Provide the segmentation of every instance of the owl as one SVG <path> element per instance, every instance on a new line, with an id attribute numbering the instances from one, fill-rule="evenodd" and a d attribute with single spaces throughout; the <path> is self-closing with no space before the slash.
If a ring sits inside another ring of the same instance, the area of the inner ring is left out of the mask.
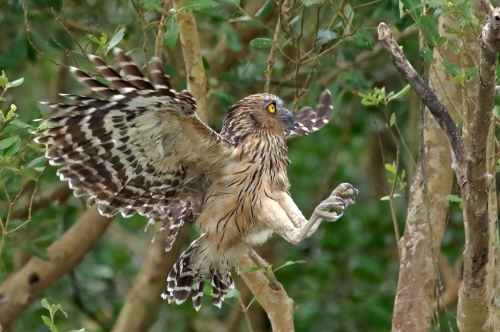
<path id="1" fill-rule="evenodd" d="M 62 181 L 67 181 L 76 196 L 89 195 L 88 205 L 97 204 L 100 214 L 110 217 L 120 213 L 125 217 L 138 213 L 150 218 L 150 223 L 162 222 L 160 230 L 169 232 L 166 247 L 167 252 L 171 247 L 176 236 L 186 220 L 194 220 L 201 234 L 181 255 L 167 277 L 167 288 L 161 296 L 171 302 L 182 303 L 191 295 L 195 309 L 200 310 L 205 282 L 209 279 L 213 288 L 212 302 L 219 307 L 228 291 L 234 287 L 231 271 L 247 253 L 249 247 L 262 244 L 275 232 L 293 245 L 314 233 L 322 220 L 331 222 L 338 220 L 347 206 L 353 203 L 357 190 L 348 183 L 340 184 L 315 210 L 310 219 L 305 218 L 290 196 L 286 169 L 290 162 L 287 156 L 287 139 L 316 131 L 327 124 L 332 110 L 331 96 L 328 91 L 323 92 L 315 112 L 310 108 L 301 109 L 295 117 L 277 96 L 265 93 L 248 96 L 228 108 L 220 134 L 213 130 L 198 117 L 196 101 L 188 91 L 176 92 L 157 57 L 149 63 L 152 84 L 130 58 L 119 48 L 114 51 L 125 78 L 97 56 L 88 56 L 97 71 L 110 84 L 105 84 L 77 68 L 70 69 L 80 81 L 102 97 L 97 98 L 74 95 L 62 95 L 76 102 L 72 104 L 46 103 L 51 107 L 70 114 L 46 119 L 55 126 L 38 131 L 37 143 L 49 145 L 46 155 L 52 165 L 65 165 L 56 172 Z"/>

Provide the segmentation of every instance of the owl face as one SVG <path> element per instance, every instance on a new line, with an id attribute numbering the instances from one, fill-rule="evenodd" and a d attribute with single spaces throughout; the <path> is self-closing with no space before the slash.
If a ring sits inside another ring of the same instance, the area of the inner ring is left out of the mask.
<path id="1" fill-rule="evenodd" d="M 256 130 L 262 129 L 278 133 L 283 131 L 288 126 L 295 122 L 293 114 L 285 108 L 284 103 L 279 97 L 271 94 L 257 94 L 255 95 L 251 95 L 243 99 L 232 107 L 231 107 L 229 111 L 247 118 L 251 121 Z"/>

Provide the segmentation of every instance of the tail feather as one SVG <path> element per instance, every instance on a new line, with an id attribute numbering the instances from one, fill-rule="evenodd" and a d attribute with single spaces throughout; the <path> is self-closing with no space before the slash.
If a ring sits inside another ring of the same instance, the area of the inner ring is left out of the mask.
<path id="1" fill-rule="evenodd" d="M 231 264 L 229 260 L 225 258 L 225 254 L 216 251 L 203 233 L 198 239 L 194 241 L 180 257 L 174 265 L 167 278 L 167 289 L 162 295 L 162 299 L 168 299 L 169 303 L 174 302 L 181 305 L 191 294 L 194 308 L 198 311 L 201 307 L 205 280 L 210 279 L 213 290 L 212 299 L 213 304 L 220 308 L 225 297 L 230 289 L 234 289 L 234 283 L 230 273 Z"/>

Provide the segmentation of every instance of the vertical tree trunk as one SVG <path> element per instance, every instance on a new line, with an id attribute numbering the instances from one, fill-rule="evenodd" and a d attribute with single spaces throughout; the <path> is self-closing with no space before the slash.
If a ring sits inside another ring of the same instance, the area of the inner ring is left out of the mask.
<path id="1" fill-rule="evenodd" d="M 423 123 L 423 161 L 421 152 L 415 175 L 410 188 L 410 196 L 405 231 L 400 244 L 402 251 L 399 279 L 393 318 L 393 331 L 429 331 L 431 327 L 433 311 L 436 306 L 436 281 L 439 277 L 438 260 L 448 207 L 446 197 L 451 191 L 454 173 L 451 167 L 452 160 L 447 136 L 426 108 Z M 429 84 L 435 91 L 441 101 L 457 123 L 461 122 L 462 114 L 467 113 L 467 109 L 474 108 L 473 89 L 477 79 L 462 85 L 454 83 L 453 76 L 442 66 L 442 61 L 452 62 L 463 68 L 469 69 L 474 66 L 474 58 L 478 55 L 476 43 L 467 43 L 469 50 L 457 57 L 449 46 L 445 45 L 438 51 L 434 51 L 434 62 L 431 66 L 429 74 Z M 458 46 L 463 42 L 454 35 L 446 35 L 445 28 L 458 25 L 455 17 L 448 15 L 439 18 L 439 32 Z M 469 31 L 466 41 L 473 34 Z"/>

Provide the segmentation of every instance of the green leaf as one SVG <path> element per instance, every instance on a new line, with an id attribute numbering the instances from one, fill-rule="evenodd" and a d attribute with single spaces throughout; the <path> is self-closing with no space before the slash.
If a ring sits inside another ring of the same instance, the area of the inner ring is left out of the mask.
<path id="1" fill-rule="evenodd" d="M 21 138 L 18 136 L 14 136 L 17 138 L 13 141 L 15 142 L 8 147 L 4 149 L 3 150 L 3 155 L 6 156 L 10 156 L 14 155 L 21 149 L 22 143 Z M 2 143 L 0 140 L 0 144 Z"/>
<path id="2" fill-rule="evenodd" d="M 242 45 L 241 40 L 238 34 L 235 32 L 229 27 L 226 31 L 226 40 L 228 45 L 230 49 L 236 52 L 238 52 L 242 50 Z"/>
<path id="3" fill-rule="evenodd" d="M 420 0 L 400 0 L 400 12 L 401 10 L 404 12 L 408 12 L 413 19 L 417 19 L 420 15 L 420 6 L 421 8 Z"/>
<path id="4" fill-rule="evenodd" d="M 466 74 L 466 75 L 467 80 L 471 80 L 470 79 L 477 76 L 478 74 L 478 68 L 476 67 L 474 67 L 470 69 Z"/>
<path id="5" fill-rule="evenodd" d="M 35 168 L 43 165 L 47 160 L 48 159 L 44 156 L 41 156 L 29 162 L 25 167 L 26 168 Z"/>
<path id="6" fill-rule="evenodd" d="M 390 121 L 389 126 L 391 127 L 395 124 L 396 120 L 396 114 L 394 113 L 392 113 L 390 119 Z"/>
<path id="7" fill-rule="evenodd" d="M 273 7 L 272 6 L 272 1 L 270 0 L 266 0 L 266 1 L 260 9 L 256 12 L 255 17 L 263 17 L 271 13 Z"/>
<path id="8" fill-rule="evenodd" d="M 240 292 L 236 289 L 230 289 L 227 293 L 225 297 L 225 299 L 234 298 L 241 298 L 241 296 Z"/>
<path id="9" fill-rule="evenodd" d="M 0 87 L 4 88 L 7 84 L 9 82 L 8 79 L 5 74 L 4 70 L 2 70 L 2 75 L 0 77 Z"/>
<path id="10" fill-rule="evenodd" d="M 222 0 L 232 6 L 236 7 L 240 7 L 240 0 Z"/>
<path id="11" fill-rule="evenodd" d="M 2 97 L 0 97 L 0 101 L 5 102 L 6 100 L 6 98 Z M 2 116 L 3 119 L 3 112 L 1 116 Z"/>
<path id="12" fill-rule="evenodd" d="M 34 256 L 39 258 L 45 261 L 49 261 L 50 259 L 45 249 L 43 249 L 31 243 L 26 245 L 26 249 Z"/>
<path id="13" fill-rule="evenodd" d="M 385 196 L 380 199 L 382 201 L 389 201 L 390 199 L 390 195 L 386 196 Z M 394 198 L 401 197 L 401 195 L 397 193 L 396 193 L 392 195 L 393 197 Z"/>
<path id="14" fill-rule="evenodd" d="M 20 85 L 24 82 L 24 78 L 21 78 L 12 82 L 10 82 L 9 86 L 11 87 L 15 87 Z"/>
<path id="15" fill-rule="evenodd" d="M 253 266 L 255 267 L 249 267 L 241 270 L 240 273 L 253 273 L 259 271 L 263 271 L 264 269 L 264 268 L 257 266 Z"/>
<path id="16" fill-rule="evenodd" d="M 42 307 L 46 308 L 46 309 L 50 311 L 48 312 L 52 312 L 52 308 L 48 301 L 44 298 L 41 302 Z"/>
<path id="17" fill-rule="evenodd" d="M 401 98 L 407 94 L 410 90 L 411 89 L 411 85 L 408 84 L 408 85 L 403 88 L 403 89 L 392 96 L 388 98 L 388 101 L 392 101 L 392 100 Z"/>
<path id="18" fill-rule="evenodd" d="M 424 39 L 428 45 L 436 47 L 440 47 L 439 42 L 440 36 L 438 30 L 437 24 L 436 23 L 433 19 L 425 15 L 420 17 L 420 19 L 419 23 Z"/>
<path id="19" fill-rule="evenodd" d="M 191 10 L 200 12 L 203 11 L 211 9 L 216 7 L 219 5 L 216 1 L 210 0 L 191 0 L 183 2 L 183 7 L 180 9 L 185 10 Z"/>
<path id="20" fill-rule="evenodd" d="M 440 0 L 431 0 L 427 1 L 427 3 L 431 8 L 447 7 L 448 6 L 448 2 Z"/>
<path id="21" fill-rule="evenodd" d="M 458 75 L 454 77 L 454 82 L 458 84 L 459 83 L 463 82 L 465 77 L 462 75 Z"/>
<path id="22" fill-rule="evenodd" d="M 393 174 L 396 174 L 396 171 L 395 166 L 387 163 L 385 165 L 386 170 Z"/>
<path id="23" fill-rule="evenodd" d="M 302 18 L 302 12 L 299 12 L 301 13 L 297 13 L 299 14 L 297 15 L 289 22 L 288 26 L 291 27 L 296 23 Z"/>
<path id="24" fill-rule="evenodd" d="M 442 61 L 442 65 L 450 72 L 454 75 L 463 75 L 462 70 L 455 64 L 450 62 L 444 61 Z"/>
<path id="25" fill-rule="evenodd" d="M 308 262 L 305 260 L 299 260 L 297 261 L 288 261 L 281 266 L 275 269 L 274 272 L 278 270 L 287 266 L 293 265 L 296 264 L 303 264 Z"/>
<path id="26" fill-rule="evenodd" d="M 250 41 L 249 45 L 252 47 L 261 49 L 262 48 L 268 48 L 272 46 L 273 45 L 273 41 L 271 39 L 267 38 L 257 38 Z"/>
<path id="27" fill-rule="evenodd" d="M 165 10 L 162 8 L 160 0 L 139 0 L 140 4 L 147 10 L 155 10 L 161 13 L 165 13 Z"/>
<path id="28" fill-rule="evenodd" d="M 107 42 L 108 38 L 106 34 L 104 33 L 103 32 L 99 40 L 99 44 L 102 48 Z"/>
<path id="29" fill-rule="evenodd" d="M 365 29 L 361 28 L 356 31 L 356 32 L 353 37 L 354 42 L 359 46 L 364 49 L 372 51 L 375 44 L 375 42 L 373 38 L 369 32 Z"/>
<path id="30" fill-rule="evenodd" d="M 309 7 L 313 5 L 319 5 L 323 4 L 324 0 L 305 0 L 304 4 L 305 4 L 306 7 Z"/>
<path id="31" fill-rule="evenodd" d="M 44 315 L 41 316 L 41 317 L 45 325 L 49 326 L 50 327 L 54 326 L 54 324 L 50 319 L 50 318 Z"/>
<path id="32" fill-rule="evenodd" d="M 13 136 L 0 141 L 0 150 L 3 150 L 9 147 L 14 144 L 17 140 L 20 140 L 19 136 Z"/>
<path id="33" fill-rule="evenodd" d="M 109 50 L 113 49 L 123 38 L 125 33 L 125 28 L 122 28 L 115 34 L 109 43 L 106 49 L 109 53 Z"/>
<path id="34" fill-rule="evenodd" d="M 172 16 L 171 16 L 167 24 L 167 30 L 164 37 L 165 43 L 172 51 L 174 49 L 177 42 L 180 30 L 179 27 L 176 17 L 174 15 Z"/>
<path id="35" fill-rule="evenodd" d="M 19 128 L 30 128 L 31 126 L 18 119 L 15 119 L 11 121 L 10 124 L 17 126 Z"/>
<path id="36" fill-rule="evenodd" d="M 420 50 L 422 56 L 425 62 L 432 64 L 433 62 L 433 53 L 430 49 L 426 47 L 422 47 Z"/>
<path id="37" fill-rule="evenodd" d="M 444 198 L 448 201 L 453 202 L 458 202 L 458 203 L 462 202 L 462 198 L 456 195 L 448 195 Z"/>
<path id="38" fill-rule="evenodd" d="M 67 313 L 63 310 L 63 309 L 61 304 L 58 304 L 54 306 L 55 312 L 58 310 L 62 312 L 65 316 L 67 319 L 68 317 Z"/>
<path id="39" fill-rule="evenodd" d="M 338 37 L 338 34 L 332 31 L 324 29 L 322 29 L 318 31 L 317 36 L 317 44 L 320 45 L 325 44 L 329 42 Z"/>
<path id="40" fill-rule="evenodd" d="M 17 111 L 17 106 L 15 104 L 11 104 L 10 110 L 7 113 L 6 120 L 10 120 L 9 119 L 16 116 L 15 113 L 16 109 Z"/>

